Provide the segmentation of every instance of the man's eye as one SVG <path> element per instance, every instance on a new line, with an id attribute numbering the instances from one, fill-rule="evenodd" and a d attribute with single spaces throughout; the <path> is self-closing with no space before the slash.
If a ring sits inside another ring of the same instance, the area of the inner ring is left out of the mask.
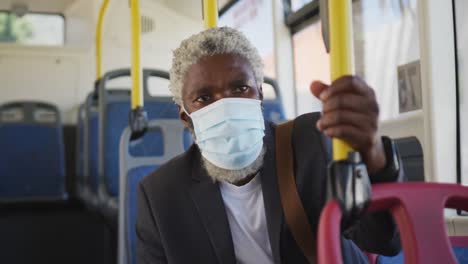
<path id="1" fill-rule="evenodd" d="M 250 88 L 250 87 L 246 85 L 243 85 L 235 88 L 235 92 L 239 93 L 243 93 L 247 92 Z"/>
<path id="2" fill-rule="evenodd" d="M 199 97 L 195 100 L 198 102 L 202 103 L 206 102 L 211 99 L 211 97 L 207 95 L 203 95 Z"/>

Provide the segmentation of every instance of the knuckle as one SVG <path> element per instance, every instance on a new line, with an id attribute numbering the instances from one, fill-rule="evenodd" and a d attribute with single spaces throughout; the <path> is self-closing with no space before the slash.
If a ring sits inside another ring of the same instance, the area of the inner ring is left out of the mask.
<path id="1" fill-rule="evenodd" d="M 334 116 L 334 118 L 333 118 L 335 123 L 337 124 L 341 123 L 343 119 L 342 114 L 338 113 L 337 112 Z"/>
<path id="2" fill-rule="evenodd" d="M 377 115 L 377 117 L 380 113 L 380 107 L 378 103 L 374 101 L 373 105 L 373 109 L 374 113 L 378 114 Z"/>
<path id="3" fill-rule="evenodd" d="M 334 133 L 336 136 L 337 137 L 344 137 L 346 132 L 345 131 L 343 128 L 339 127 L 337 127 L 334 132 Z"/>
<path id="4" fill-rule="evenodd" d="M 360 79 L 358 78 L 360 77 L 355 76 L 351 76 L 350 81 L 350 85 L 354 88 L 360 87 L 362 83 Z"/>
<path id="5" fill-rule="evenodd" d="M 340 96 L 341 97 L 337 97 L 336 102 L 336 107 L 339 108 L 343 108 L 345 106 L 345 102 L 344 97 Z"/>
<path id="6" fill-rule="evenodd" d="M 367 136 L 365 142 L 366 146 L 371 146 L 373 143 L 373 137 L 374 136 L 371 135 Z"/>
<path id="7" fill-rule="evenodd" d="M 372 98 L 375 99 L 376 97 L 376 95 L 375 90 L 369 87 L 368 88 L 369 92 Z"/>

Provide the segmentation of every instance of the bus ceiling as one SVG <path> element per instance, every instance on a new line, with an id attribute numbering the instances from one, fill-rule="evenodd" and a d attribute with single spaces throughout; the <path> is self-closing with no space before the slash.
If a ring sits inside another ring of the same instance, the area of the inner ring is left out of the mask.
<path id="1" fill-rule="evenodd" d="M 18 15 L 22 16 L 21 15 L 29 12 L 46 13 L 64 13 L 67 8 L 74 2 L 80 0 L 0 0 L 0 10 L 8 10 L 13 12 Z"/>

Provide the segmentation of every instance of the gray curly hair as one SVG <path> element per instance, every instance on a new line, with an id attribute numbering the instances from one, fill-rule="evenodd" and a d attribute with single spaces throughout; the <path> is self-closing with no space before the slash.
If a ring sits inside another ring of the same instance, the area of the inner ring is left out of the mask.
<path id="1" fill-rule="evenodd" d="M 180 46 L 173 52 L 173 57 L 172 66 L 170 72 L 170 83 L 169 87 L 176 105 L 182 105 L 182 88 L 184 83 L 184 79 L 190 66 L 198 62 L 201 58 L 218 54 L 236 54 L 241 56 L 249 62 L 253 70 L 254 76 L 258 85 L 263 84 L 263 62 L 257 50 L 241 32 L 232 28 L 226 27 L 221 27 L 217 28 L 210 28 L 192 36 L 182 41 Z"/>

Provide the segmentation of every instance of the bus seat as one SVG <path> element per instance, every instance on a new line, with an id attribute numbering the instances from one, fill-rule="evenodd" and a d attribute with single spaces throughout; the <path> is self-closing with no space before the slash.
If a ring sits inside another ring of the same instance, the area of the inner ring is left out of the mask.
<path id="1" fill-rule="evenodd" d="M 453 236 L 449 238 L 452 246 L 453 251 L 459 263 L 468 263 L 468 236 Z"/>
<path id="2" fill-rule="evenodd" d="M 468 237 L 464 236 L 453 236 L 449 237 L 451 244 L 453 252 L 459 264 L 460 263 L 468 263 Z M 399 254 L 393 257 L 383 256 L 378 256 L 375 263 L 380 264 L 404 264 L 404 254 L 402 250 Z"/>
<path id="3" fill-rule="evenodd" d="M 423 150 L 421 145 L 417 137 L 408 137 L 395 139 L 395 144 L 400 154 L 402 161 L 403 168 L 408 181 L 414 181 L 423 182 L 425 181 L 424 174 L 424 163 Z"/>
<path id="4" fill-rule="evenodd" d="M 76 146 L 76 163 L 75 168 L 76 172 L 76 188 L 78 197 L 83 198 L 85 185 L 85 175 L 84 171 L 85 155 L 84 151 L 86 150 L 84 146 L 85 142 L 84 138 L 85 128 L 84 121 L 85 123 L 85 117 L 86 113 L 84 104 L 80 104 L 78 111 L 77 122 Z"/>
<path id="5" fill-rule="evenodd" d="M 96 206 L 98 202 L 98 184 L 99 180 L 98 175 L 98 162 L 97 158 L 98 146 L 98 109 L 97 107 L 98 103 L 96 94 L 94 92 L 90 92 L 87 97 L 83 105 L 83 132 L 82 136 L 83 142 L 82 146 L 83 148 L 83 184 L 81 194 L 81 198 L 90 205 Z"/>
<path id="6" fill-rule="evenodd" d="M 105 88 L 106 81 L 124 76 L 130 76 L 130 69 L 120 69 L 105 74 L 99 89 L 99 101 L 100 123 L 99 127 L 100 131 L 99 139 L 99 174 L 102 179 L 99 189 L 101 200 L 105 203 L 107 207 L 117 209 L 117 198 L 119 194 L 119 144 L 122 133 L 128 124 L 128 119 L 130 111 L 130 94 L 128 90 L 114 91 L 110 91 Z M 167 72 L 150 69 L 144 69 L 143 74 L 145 106 L 144 107 L 149 120 L 164 119 L 178 119 L 179 115 L 178 110 L 171 97 L 157 97 L 151 96 L 148 90 L 148 77 L 156 77 L 168 80 L 170 75 Z"/>
<path id="7" fill-rule="evenodd" d="M 63 131 L 59 112 L 56 106 L 46 103 L 25 101 L 8 103 L 0 106 L 0 144 L 1 148 L 0 155 L 0 201 L 11 201 L 62 200 L 67 197 L 65 189 L 65 163 L 64 154 Z"/>
<path id="8" fill-rule="evenodd" d="M 118 170 L 119 166 L 118 153 L 120 137 L 122 132 L 128 124 L 128 118 L 130 110 L 130 90 L 114 90 L 112 91 L 105 91 L 106 95 L 101 100 L 101 93 L 99 105 L 100 111 L 99 123 L 98 158 L 97 157 L 99 178 L 106 180 L 100 182 L 99 192 L 107 198 L 108 196 L 115 197 L 118 195 Z M 105 182 L 105 186 L 101 185 Z"/>
<path id="9" fill-rule="evenodd" d="M 123 130 L 128 126 L 128 117 L 130 110 L 130 103 L 128 102 L 121 102 L 110 104 L 107 112 L 108 116 L 107 128 L 105 128 L 105 146 L 104 173 L 106 179 L 108 190 L 111 196 L 118 196 L 118 176 L 119 174 L 118 143 Z M 152 120 L 164 118 L 171 119 L 176 119 L 180 122 L 177 108 L 170 97 L 162 98 L 158 101 L 152 100 L 145 100 L 145 109 L 148 115 L 148 119 Z"/>
<path id="10" fill-rule="evenodd" d="M 119 264 L 132 263 L 136 263 L 135 252 L 135 221 L 137 210 L 137 189 L 139 181 L 161 165 L 177 155 L 181 154 L 192 143 L 188 141 L 191 138 L 189 133 L 184 127 L 181 121 L 177 119 L 165 119 L 163 118 L 150 121 L 148 130 L 142 138 L 130 141 L 131 133 L 130 128 L 126 128 L 122 135 L 120 143 L 120 183 L 119 212 Z"/>
<path id="11" fill-rule="evenodd" d="M 263 106 L 265 119 L 272 122 L 277 123 L 285 121 L 285 116 L 280 93 L 279 88 L 277 82 L 273 79 L 266 77 L 264 79 L 263 89 L 264 95 Z"/>
<path id="12" fill-rule="evenodd" d="M 451 238 L 452 246 L 446 232 L 444 217 L 444 208 L 468 210 L 468 187 L 454 184 L 422 183 L 388 183 L 386 184 L 375 184 L 372 188 L 372 200 L 366 212 L 389 211 L 393 216 L 400 231 L 405 263 L 417 264 L 422 263 L 426 264 L 445 263 L 452 264 L 457 263 L 455 255 L 461 252 L 466 260 L 466 238 Z M 318 257 L 319 263 L 335 264 L 343 263 L 340 244 L 341 234 L 340 226 L 342 214 L 339 204 L 334 200 L 327 203 L 321 214 L 318 232 Z"/>

